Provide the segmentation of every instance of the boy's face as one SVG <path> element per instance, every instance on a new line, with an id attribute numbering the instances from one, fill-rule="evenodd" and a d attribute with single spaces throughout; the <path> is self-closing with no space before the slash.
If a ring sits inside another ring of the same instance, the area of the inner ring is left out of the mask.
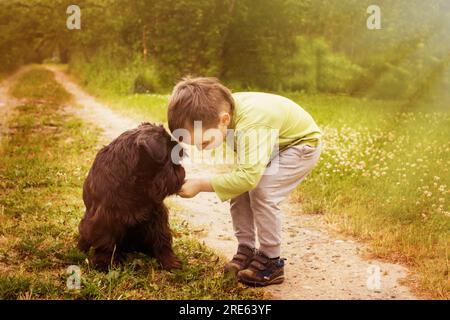
<path id="1" fill-rule="evenodd" d="M 210 150 L 216 148 L 222 144 L 227 132 L 228 127 L 231 121 L 231 117 L 228 112 L 222 111 L 219 116 L 219 123 L 215 126 L 205 128 L 204 126 L 197 122 L 194 124 L 194 128 L 191 127 L 187 129 L 190 135 L 190 139 L 183 140 L 183 142 L 196 146 L 200 150 Z"/>

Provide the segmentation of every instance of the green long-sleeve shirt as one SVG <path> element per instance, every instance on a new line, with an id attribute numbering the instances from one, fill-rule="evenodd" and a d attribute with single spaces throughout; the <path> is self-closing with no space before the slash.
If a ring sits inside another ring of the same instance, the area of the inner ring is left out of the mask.
<path id="1" fill-rule="evenodd" d="M 241 92 L 232 94 L 236 105 L 232 117 L 232 122 L 229 128 L 234 130 L 234 149 L 237 153 L 238 163 L 232 172 L 214 176 L 210 181 L 215 192 L 222 201 L 233 198 L 256 187 L 273 154 L 278 150 L 282 150 L 290 146 L 300 144 L 309 144 L 315 146 L 320 143 L 321 131 L 311 116 L 297 104 L 287 98 L 273 94 L 253 92 Z"/>

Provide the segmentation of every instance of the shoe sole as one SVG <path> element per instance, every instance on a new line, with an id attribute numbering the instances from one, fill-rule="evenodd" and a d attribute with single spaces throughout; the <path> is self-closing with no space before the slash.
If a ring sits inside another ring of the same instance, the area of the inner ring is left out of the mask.
<path id="1" fill-rule="evenodd" d="M 281 275 L 271 280 L 263 282 L 256 281 L 250 280 L 248 280 L 242 279 L 240 276 L 238 280 L 243 283 L 250 286 L 260 287 L 265 286 L 276 284 L 282 284 L 280 283 L 284 282 L 284 275 Z"/>

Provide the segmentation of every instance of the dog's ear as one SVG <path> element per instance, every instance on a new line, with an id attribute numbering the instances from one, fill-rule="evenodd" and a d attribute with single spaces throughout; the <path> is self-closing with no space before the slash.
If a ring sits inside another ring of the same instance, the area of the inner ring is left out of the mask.
<path id="1" fill-rule="evenodd" d="M 140 132 L 137 138 L 136 142 L 140 149 L 142 149 L 155 163 L 159 164 L 163 164 L 166 159 L 167 153 L 167 138 L 165 135 L 165 129 L 161 126 L 152 128 L 152 130 L 144 130 Z"/>

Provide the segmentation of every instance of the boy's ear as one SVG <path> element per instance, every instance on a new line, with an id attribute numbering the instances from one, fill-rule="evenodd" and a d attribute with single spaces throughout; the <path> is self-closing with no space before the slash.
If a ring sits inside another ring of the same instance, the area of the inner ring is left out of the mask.
<path id="1" fill-rule="evenodd" d="M 231 121 L 231 117 L 229 113 L 227 112 L 222 112 L 219 116 L 219 124 L 222 125 L 229 126 L 229 125 Z"/>

